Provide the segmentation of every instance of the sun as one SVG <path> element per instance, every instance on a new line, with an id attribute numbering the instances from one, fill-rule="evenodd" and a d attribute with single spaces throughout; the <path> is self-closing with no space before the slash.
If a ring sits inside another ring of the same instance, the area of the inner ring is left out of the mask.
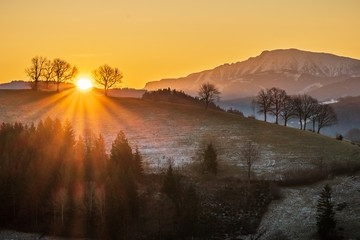
<path id="1" fill-rule="evenodd" d="M 90 88 L 94 86 L 93 85 L 92 83 L 89 79 L 85 78 L 82 78 L 78 80 L 77 83 L 78 88 L 82 90 L 85 90 Z"/>

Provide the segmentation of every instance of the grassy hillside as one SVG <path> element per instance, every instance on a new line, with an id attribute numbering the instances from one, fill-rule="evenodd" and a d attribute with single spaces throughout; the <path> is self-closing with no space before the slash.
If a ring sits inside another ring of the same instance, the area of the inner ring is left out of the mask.
<path id="1" fill-rule="evenodd" d="M 89 130 L 95 134 L 102 133 L 109 148 L 118 131 L 123 130 L 133 146 L 138 146 L 146 161 L 152 167 L 156 167 L 170 158 L 174 160 L 176 164 L 193 161 L 197 159 L 199 148 L 211 140 L 218 149 L 220 159 L 234 167 L 221 167 L 234 174 L 242 175 L 244 169 L 244 163 L 240 158 L 241 144 L 248 139 L 252 140 L 259 144 L 262 150 L 261 161 L 254 163 L 254 170 L 256 175 L 272 179 L 281 174 L 289 168 L 311 168 L 317 165 L 318 159 L 323 158 L 325 162 L 333 162 L 346 161 L 352 158 L 354 153 L 359 152 L 360 148 L 344 141 L 338 141 L 330 137 L 276 125 L 242 117 L 237 115 L 194 107 L 167 103 L 155 102 L 131 98 L 107 98 L 95 92 L 81 92 L 74 88 L 59 94 L 48 92 L 35 92 L 28 90 L 0 90 L 0 122 L 8 122 L 19 121 L 25 123 L 37 122 L 47 117 L 63 119 L 69 118 L 75 128 L 77 134 L 86 134 Z"/>

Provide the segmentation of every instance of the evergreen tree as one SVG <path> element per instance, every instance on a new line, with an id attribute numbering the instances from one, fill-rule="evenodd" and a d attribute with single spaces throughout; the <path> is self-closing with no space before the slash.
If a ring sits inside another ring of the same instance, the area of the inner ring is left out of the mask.
<path id="1" fill-rule="evenodd" d="M 125 174 L 131 174 L 130 170 L 132 167 L 131 165 L 133 156 L 132 154 L 132 150 L 124 134 L 121 130 L 112 144 L 112 147 L 110 153 L 110 163 L 122 173 Z"/>
<path id="2" fill-rule="evenodd" d="M 162 190 L 162 192 L 168 196 L 172 201 L 175 204 L 178 215 L 180 212 L 180 210 L 182 191 L 179 176 L 173 171 L 172 164 L 169 164 L 163 183 Z"/>
<path id="3" fill-rule="evenodd" d="M 332 232 L 335 228 L 336 224 L 336 222 L 334 218 L 335 213 L 333 209 L 333 205 L 331 197 L 331 188 L 327 185 L 325 185 L 325 186 L 321 193 L 317 203 L 317 222 L 318 232 L 321 238 L 324 239 L 330 239 L 332 236 Z"/>
<path id="4" fill-rule="evenodd" d="M 133 157 L 133 171 L 136 178 L 137 179 L 139 180 L 143 174 L 142 157 L 138 149 L 137 147 Z"/>
<path id="5" fill-rule="evenodd" d="M 216 175 L 217 173 L 218 167 L 217 156 L 217 152 L 211 142 L 210 144 L 208 144 L 203 154 L 203 162 L 205 170 L 206 171 Z"/>

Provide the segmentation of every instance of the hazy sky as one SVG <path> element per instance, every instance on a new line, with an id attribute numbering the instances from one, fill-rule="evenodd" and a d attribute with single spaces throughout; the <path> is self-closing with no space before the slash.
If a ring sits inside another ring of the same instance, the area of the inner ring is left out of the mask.
<path id="1" fill-rule="evenodd" d="M 31 57 L 39 55 L 51 58 L 60 57 L 79 67 L 81 77 L 90 77 L 93 69 L 105 63 L 119 68 L 124 73 L 123 86 L 142 88 L 146 82 L 163 78 L 185 76 L 190 73 L 212 68 L 222 64 L 245 60 L 250 57 L 258 55 L 264 50 L 283 48 L 293 48 L 321 52 L 327 52 L 360 59 L 360 0 L 354 0 L 228 0 L 47 0 L 0 0 L 0 82 L 6 82 L 17 79 L 27 80 L 24 69 L 29 66 Z"/>

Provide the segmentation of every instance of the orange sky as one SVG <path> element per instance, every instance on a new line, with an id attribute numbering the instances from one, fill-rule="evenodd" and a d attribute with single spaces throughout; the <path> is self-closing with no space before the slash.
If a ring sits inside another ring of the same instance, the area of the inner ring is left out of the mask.
<path id="1" fill-rule="evenodd" d="M 360 0 L 300 0 L 125 0 L 17 0 L 11 1 L 1 0 L 0 5 L 0 82 L 6 82 L 17 79 L 27 80 L 24 69 L 29 66 L 31 58 L 37 54 L 51 58 L 60 57 L 79 67 L 80 73 L 79 77 L 90 77 L 93 69 L 105 63 L 119 68 L 124 74 L 123 87 L 142 88 L 146 82 L 163 78 L 185 76 L 190 73 L 212 68 L 221 64 L 245 60 L 249 57 L 259 55 L 262 51 L 280 48 L 295 48 L 312 51 L 327 52 L 360 59 Z"/>

